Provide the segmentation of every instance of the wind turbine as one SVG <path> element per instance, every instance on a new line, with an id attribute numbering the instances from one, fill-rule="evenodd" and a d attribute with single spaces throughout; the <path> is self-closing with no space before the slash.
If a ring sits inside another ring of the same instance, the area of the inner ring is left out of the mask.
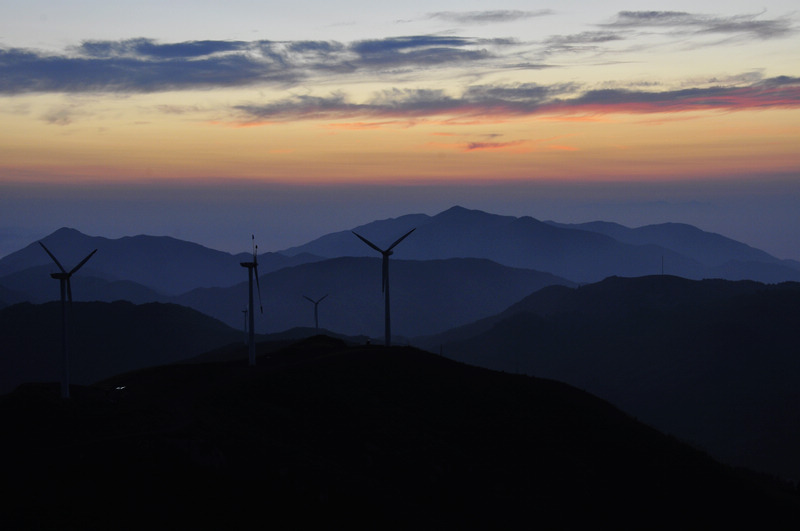
<path id="1" fill-rule="evenodd" d="M 403 240 L 416 229 L 413 228 L 393 243 L 385 250 L 383 250 L 365 238 L 353 231 L 353 234 L 369 246 L 382 254 L 382 288 L 385 298 L 385 345 L 390 347 L 391 339 L 390 310 L 389 270 L 389 258 L 393 253 L 392 249 L 398 245 Z"/>
<path id="2" fill-rule="evenodd" d="M 326 298 L 329 295 L 327 294 L 322 297 L 316 301 L 315 301 L 307 296 L 303 295 L 304 298 L 314 304 L 314 312 L 315 328 L 318 333 L 319 328 L 318 319 L 318 307 L 320 302 Z"/>
<path id="3" fill-rule="evenodd" d="M 62 370 L 61 393 L 62 398 L 69 398 L 69 362 L 68 339 L 67 310 L 66 305 L 68 299 L 71 308 L 72 301 L 71 276 L 81 268 L 97 251 L 97 248 L 93 251 L 71 270 L 67 272 L 57 259 L 40 240 L 39 244 L 53 260 L 60 270 L 58 273 L 51 273 L 51 278 L 58 279 L 60 283 L 61 312 L 62 328 Z"/>
<path id="4" fill-rule="evenodd" d="M 253 241 L 253 260 L 250 262 L 241 262 L 240 265 L 248 269 L 249 289 L 249 366 L 255 366 L 255 350 L 254 327 L 254 313 L 253 280 L 255 270 L 255 278 L 258 292 L 260 311 L 263 315 L 263 307 L 261 302 L 260 285 L 258 276 L 257 247 L 254 242 L 254 236 L 250 235 Z"/>

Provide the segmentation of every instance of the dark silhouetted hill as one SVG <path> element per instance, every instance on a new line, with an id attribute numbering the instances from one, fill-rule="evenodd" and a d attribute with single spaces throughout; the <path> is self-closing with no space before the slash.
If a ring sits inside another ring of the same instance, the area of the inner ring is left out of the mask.
<path id="1" fill-rule="evenodd" d="M 124 371 L 168 363 L 195 356 L 214 348 L 234 342 L 243 343 L 243 331 L 233 329 L 218 321 L 191 309 L 172 304 L 149 303 L 139 306 L 120 301 L 112 303 L 73 303 L 71 310 L 71 334 L 70 339 L 71 381 L 80 384 L 88 384 Z M 17 385 L 28 382 L 61 381 L 61 303 L 54 302 L 40 305 L 23 303 L 0 309 L 0 393 L 10 392 Z"/>
<path id="2" fill-rule="evenodd" d="M 573 284 L 566 280 L 547 273 L 506 267 L 487 260 L 465 259 L 414 261 L 392 259 L 390 263 L 392 318 L 392 330 L 398 337 L 434 333 L 496 313 L 526 295 L 550 284 Z M 260 282 L 264 313 L 257 315 L 256 330 L 263 333 L 272 333 L 295 327 L 313 325 L 313 306 L 303 296 L 320 297 L 325 294 L 329 295 L 319 306 L 320 326 L 343 334 L 382 337 L 384 322 L 384 299 L 381 290 L 381 266 L 379 258 L 363 258 L 349 257 L 314 262 L 261 275 Z M 231 288 L 198 289 L 173 299 L 177 303 L 193 308 L 235 326 L 242 322 L 242 311 L 247 300 L 248 286 L 245 275 L 240 275 L 245 281 Z"/>
<path id="3" fill-rule="evenodd" d="M 607 403 L 559 382 L 493 372 L 457 363 L 412 348 L 347 347 L 340 341 L 318 336 L 277 352 L 261 355 L 254 369 L 238 362 L 172 365 L 121 375 L 91 387 L 75 389 L 69 401 L 58 400 L 56 386 L 27 386 L 0 398 L 0 422 L 5 427 L 3 455 L 10 457 L 1 478 L 4 529 L 240 529 L 265 526 L 280 529 L 562 529 L 795 528 L 800 516 L 797 492 L 783 484 L 722 466 L 701 453 L 633 420 Z"/>
<path id="4" fill-rule="evenodd" d="M 719 280 L 694 281 L 665 275 L 639 278 L 612 278 L 576 289 L 558 286 L 542 289 L 497 316 L 416 342 L 437 349 L 443 344 L 444 355 L 481 366 L 557 379 L 605 398 L 641 420 L 699 446 L 728 462 L 793 478 L 800 478 L 800 416 L 798 325 L 800 314 L 800 284 L 767 285 L 749 281 L 734 282 Z"/>

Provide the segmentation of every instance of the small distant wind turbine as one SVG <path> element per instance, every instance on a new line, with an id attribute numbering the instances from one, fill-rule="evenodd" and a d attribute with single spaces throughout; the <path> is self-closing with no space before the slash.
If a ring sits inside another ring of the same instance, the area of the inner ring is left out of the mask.
<path id="1" fill-rule="evenodd" d="M 303 295 L 304 298 L 314 304 L 314 312 L 315 328 L 317 332 L 319 330 L 318 315 L 318 307 L 320 302 L 326 298 L 329 295 L 327 294 L 315 301 L 307 296 Z"/>
<path id="2" fill-rule="evenodd" d="M 261 302 L 260 285 L 258 276 L 257 247 L 254 242 L 254 236 L 250 235 L 253 241 L 253 260 L 250 262 L 241 262 L 240 265 L 248 269 L 249 289 L 249 366 L 255 366 L 255 350 L 254 327 L 254 315 L 253 278 L 255 270 L 255 278 L 258 292 L 260 311 L 263 315 L 263 306 Z"/>
<path id="3" fill-rule="evenodd" d="M 389 258 L 393 253 L 392 249 L 398 245 L 402 241 L 416 229 L 414 228 L 409 231 L 393 243 L 385 250 L 383 250 L 362 236 L 354 232 L 352 233 L 369 246 L 382 254 L 382 288 L 385 298 L 385 345 L 390 347 L 391 339 L 390 310 L 389 270 Z"/>
<path id="4" fill-rule="evenodd" d="M 97 251 L 97 248 L 93 251 L 71 270 L 67 272 L 57 259 L 40 240 L 39 244 L 53 260 L 60 270 L 58 273 L 51 273 L 51 278 L 58 279 L 60 283 L 61 312 L 62 328 L 62 370 L 61 393 L 62 398 L 69 398 L 69 384 L 70 380 L 69 367 L 68 334 L 67 313 L 66 303 L 68 299 L 71 307 L 72 300 L 71 276 L 81 268 Z"/>

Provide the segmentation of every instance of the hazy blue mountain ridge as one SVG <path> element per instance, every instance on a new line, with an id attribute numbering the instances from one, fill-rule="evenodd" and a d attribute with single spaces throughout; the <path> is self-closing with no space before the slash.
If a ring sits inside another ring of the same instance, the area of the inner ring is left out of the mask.
<path id="1" fill-rule="evenodd" d="M 800 264 L 789 260 L 780 260 L 764 252 L 720 235 L 706 232 L 685 224 L 669 223 L 631 229 L 615 223 L 599 222 L 571 225 L 539 221 L 530 217 L 503 216 L 454 206 L 434 216 L 414 214 L 372 222 L 353 229 L 379 246 L 386 247 L 413 227 L 417 230 L 396 248 L 394 259 L 421 260 L 471 257 L 488 259 L 507 266 L 543 271 L 577 282 L 594 282 L 610 276 L 640 276 L 660 273 L 662 265 L 667 273 L 694 279 L 708 278 L 749 279 L 772 283 L 790 280 L 800 281 Z M 96 277 L 97 295 L 88 297 L 85 290 L 74 289 L 76 300 L 111 300 L 115 297 L 142 302 L 148 297 L 159 301 L 202 287 L 229 287 L 240 283 L 243 276 L 239 262 L 251 259 L 248 252 L 233 255 L 169 237 L 137 236 L 114 239 L 86 236 L 75 230 L 62 228 L 43 239 L 66 268 L 70 268 L 96 247 L 99 251 L 72 281 L 76 286 L 80 277 Z M 24 273 L 26 269 L 42 266 L 48 275 L 57 269 L 37 243 L 33 242 L 23 249 L 0 259 L 0 287 L 11 291 L 5 302 L 54 300 L 58 298 L 58 286 L 45 288 L 39 278 L 41 271 Z M 326 235 L 306 244 L 277 253 L 263 253 L 259 255 L 260 274 L 327 258 L 347 256 L 377 256 L 376 252 L 364 244 L 348 230 Z M 110 286 L 105 294 L 101 293 L 99 280 L 131 282 L 137 284 Z"/>
<path id="2" fill-rule="evenodd" d="M 141 235 L 116 239 L 88 236 L 73 229 L 62 228 L 41 240 L 56 257 L 65 269 L 69 270 L 94 249 L 99 249 L 79 273 L 85 276 L 89 273 L 109 281 L 123 280 L 135 282 L 165 295 L 176 295 L 198 287 L 229 286 L 238 283 L 242 276 L 240 262 L 252 260 L 252 254 L 247 252 L 234 255 L 170 237 Z M 59 270 L 36 241 L 23 249 L 0 259 L 0 282 L 13 289 L 5 280 L 9 275 L 37 266 L 47 266 L 53 273 Z M 266 253 L 259 256 L 260 273 L 317 259 L 306 254 L 293 258 L 275 253 Z"/>
<path id="3" fill-rule="evenodd" d="M 685 224 L 666 224 L 637 229 L 630 229 L 613 223 L 597 222 L 574 226 L 540 221 L 530 217 L 503 216 L 459 207 L 453 207 L 434 216 L 407 216 L 373 222 L 353 229 L 377 245 L 385 247 L 416 225 L 416 231 L 396 248 L 397 255 L 405 259 L 422 260 L 461 257 L 485 258 L 505 265 L 544 271 L 578 282 L 595 282 L 610 276 L 640 276 L 661 273 L 662 265 L 669 274 L 698 279 L 729 275 L 733 279 L 749 278 L 769 282 L 800 279 L 800 269 L 791 261 L 782 261 L 763 252 L 719 235 L 705 232 Z M 281 251 L 286 254 L 305 252 L 321 256 L 368 256 L 376 253 L 346 231 L 325 235 L 304 245 Z M 747 262 L 738 266 L 734 261 Z"/>
<path id="4" fill-rule="evenodd" d="M 125 300 L 138 304 L 149 302 L 166 302 L 166 296 L 148 287 L 129 280 L 109 280 L 104 273 L 93 268 L 87 263 L 71 280 L 74 301 L 97 301 L 112 302 L 118 300 Z M 60 282 L 51 278 L 49 274 L 58 270 L 55 265 L 42 265 L 28 268 L 0 278 L 0 287 L 12 286 L 16 289 L 8 299 L 9 303 L 29 302 L 38 304 L 60 299 Z"/>
<path id="5" fill-rule="evenodd" d="M 390 284 L 392 307 L 392 331 L 394 336 L 411 336 L 438 332 L 501 311 L 519 299 L 522 293 L 531 293 L 550 284 L 573 284 L 569 281 L 547 273 L 503 266 L 487 260 L 475 259 L 459 259 L 418 261 L 391 259 L 390 264 Z M 381 290 L 381 258 L 363 257 L 342 257 L 283 269 L 260 276 L 261 295 L 265 314 L 257 314 L 256 330 L 263 333 L 272 333 L 294 327 L 313 325 L 313 305 L 303 295 L 316 299 L 329 294 L 319 307 L 320 326 L 348 335 L 369 335 L 382 338 L 384 322 L 384 299 Z M 241 325 L 247 298 L 247 281 L 228 288 L 201 288 L 174 298 L 174 302 L 191 307 L 234 326 Z"/>
<path id="6" fill-rule="evenodd" d="M 621 242 L 639 245 L 655 244 L 693 258 L 707 266 L 720 266 L 730 261 L 777 263 L 792 263 L 792 261 L 781 260 L 753 247 L 718 234 L 704 231 L 691 225 L 680 223 L 666 223 L 650 225 L 634 228 L 629 228 L 619 224 L 601 221 L 577 224 L 566 224 L 547 221 L 546 223 L 560 227 L 591 231 L 607 235 Z"/>

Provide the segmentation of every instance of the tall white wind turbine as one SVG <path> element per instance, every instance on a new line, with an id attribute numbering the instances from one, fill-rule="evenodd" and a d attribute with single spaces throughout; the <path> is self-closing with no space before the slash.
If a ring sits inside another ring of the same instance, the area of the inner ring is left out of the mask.
<path id="1" fill-rule="evenodd" d="M 392 249 L 398 245 L 402 241 L 416 229 L 413 228 L 393 243 L 385 250 L 380 248 L 362 236 L 354 232 L 352 233 L 369 246 L 382 254 L 382 288 L 385 298 L 385 345 L 388 347 L 391 343 L 390 303 L 389 274 L 389 258 L 393 253 Z"/>
<path id="2" fill-rule="evenodd" d="M 258 276 L 257 247 L 254 242 L 254 236 L 251 236 L 253 243 L 253 260 L 249 262 L 240 262 L 240 265 L 248 269 L 249 291 L 249 312 L 247 316 L 249 319 L 249 366 L 255 366 L 255 349 L 254 326 L 254 314 L 253 278 L 255 272 L 255 279 L 258 291 L 260 311 L 263 315 L 263 306 L 261 302 L 260 285 Z"/>
<path id="3" fill-rule="evenodd" d="M 59 268 L 60 272 L 50 274 L 51 278 L 58 279 L 60 283 L 61 312 L 62 330 L 62 370 L 61 393 L 62 398 L 69 398 L 70 394 L 69 388 L 70 382 L 70 371 L 68 340 L 67 299 L 71 308 L 72 299 L 71 280 L 71 276 L 81 268 L 97 251 L 97 248 L 87 256 L 77 265 L 73 269 L 68 272 L 65 269 L 44 244 L 40 241 L 40 245 Z"/>

